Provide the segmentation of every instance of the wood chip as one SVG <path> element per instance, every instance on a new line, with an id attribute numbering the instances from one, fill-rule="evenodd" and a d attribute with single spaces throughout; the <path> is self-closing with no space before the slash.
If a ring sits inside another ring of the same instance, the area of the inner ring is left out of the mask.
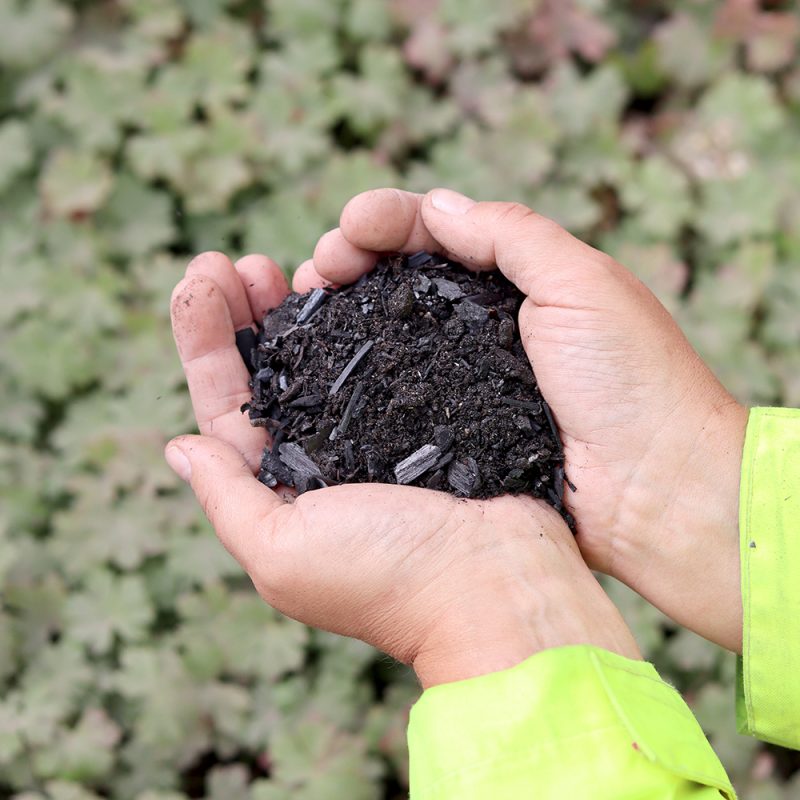
<path id="1" fill-rule="evenodd" d="M 441 450 L 438 446 L 430 444 L 426 444 L 397 464 L 394 468 L 394 474 L 398 484 L 408 484 L 433 467 L 436 463 L 441 455 Z"/>

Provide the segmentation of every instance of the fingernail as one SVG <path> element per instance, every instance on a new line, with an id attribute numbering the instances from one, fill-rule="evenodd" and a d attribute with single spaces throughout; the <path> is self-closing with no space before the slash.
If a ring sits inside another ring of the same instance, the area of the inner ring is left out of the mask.
<path id="1" fill-rule="evenodd" d="M 165 451 L 165 459 L 174 472 L 185 482 L 189 482 L 191 477 L 191 466 L 189 460 L 181 450 L 176 446 L 170 444 Z"/>
<path id="2" fill-rule="evenodd" d="M 437 209 L 446 213 L 454 215 L 461 215 L 466 213 L 471 207 L 475 205 L 475 201 L 457 192 L 447 189 L 437 189 L 432 191 L 430 196 L 432 205 Z"/>

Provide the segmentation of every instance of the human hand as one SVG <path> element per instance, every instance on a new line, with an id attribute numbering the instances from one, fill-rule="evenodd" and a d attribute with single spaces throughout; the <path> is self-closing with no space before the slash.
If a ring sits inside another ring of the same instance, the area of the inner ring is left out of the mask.
<path id="1" fill-rule="evenodd" d="M 527 296 L 519 315 L 521 334 L 544 397 L 553 408 L 563 435 L 567 474 L 579 490 L 565 499 L 577 522 L 577 541 L 588 564 L 625 582 L 680 623 L 730 649 L 741 650 L 742 620 L 739 568 L 738 521 L 739 476 L 747 412 L 724 389 L 689 344 L 670 315 L 643 284 L 610 257 L 577 240 L 553 222 L 518 204 L 478 203 L 448 190 L 436 190 L 424 196 L 385 188 L 357 196 L 344 208 L 339 227 L 320 238 L 312 260 L 298 268 L 293 285 L 299 292 L 327 282 L 350 283 L 372 267 L 381 252 L 430 250 L 443 253 L 475 269 L 500 268 Z"/>
<path id="2" fill-rule="evenodd" d="M 173 469 L 188 480 L 223 543 L 248 572 L 261 596 L 275 608 L 309 625 L 365 640 L 405 663 L 412 664 L 424 687 L 511 667 L 541 649 L 570 644 L 593 644 L 633 658 L 640 657 L 632 637 L 617 611 L 585 565 L 572 536 L 555 510 L 528 497 L 502 497 L 487 501 L 466 500 L 420 488 L 375 484 L 338 486 L 309 492 L 289 502 L 254 478 L 266 439 L 264 428 L 252 428 L 238 407 L 249 398 L 248 374 L 236 348 L 234 332 L 262 319 L 265 310 L 278 304 L 288 290 L 276 264 L 263 257 L 253 255 L 233 265 L 221 254 L 209 253 L 194 259 L 172 297 L 173 328 L 202 436 L 182 436 L 167 445 L 166 456 Z"/>

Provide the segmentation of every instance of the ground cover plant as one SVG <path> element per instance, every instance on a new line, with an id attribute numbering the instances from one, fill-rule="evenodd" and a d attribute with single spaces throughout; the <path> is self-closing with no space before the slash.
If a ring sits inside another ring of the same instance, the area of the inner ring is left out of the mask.
<path id="1" fill-rule="evenodd" d="M 161 462 L 163 442 L 190 427 L 192 415 L 168 329 L 168 296 L 190 255 L 205 249 L 269 253 L 290 271 L 306 257 L 352 193 L 387 184 L 421 190 L 442 184 L 484 199 L 520 200 L 551 216 L 628 265 L 656 292 L 728 387 L 743 401 L 800 405 L 800 210 L 798 10 L 794 2 L 742 0 L 467 0 L 7 0 L 0 4 L 0 759 L 0 796 L 24 800 L 259 800 L 403 797 L 406 785 L 405 712 L 419 692 L 409 674 L 359 643 L 310 631 L 266 608 L 219 545 L 186 490 Z M 800 797 L 797 757 L 734 733 L 734 658 L 673 626 L 619 585 L 610 587 L 647 656 L 684 692 L 743 796 L 757 800 Z"/>

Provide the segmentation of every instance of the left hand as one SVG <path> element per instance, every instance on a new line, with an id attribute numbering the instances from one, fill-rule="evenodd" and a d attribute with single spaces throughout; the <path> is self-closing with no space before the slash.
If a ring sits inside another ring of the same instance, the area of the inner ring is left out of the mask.
<path id="1" fill-rule="evenodd" d="M 248 374 L 236 348 L 234 331 L 250 325 L 289 292 L 277 266 L 266 257 L 250 256 L 234 265 L 222 254 L 209 253 L 194 259 L 172 297 L 174 335 L 184 367 L 201 435 L 179 437 L 167 446 L 166 457 L 177 473 L 189 481 L 222 542 L 248 572 L 261 596 L 278 610 L 305 623 L 368 642 L 415 668 L 424 687 L 511 667 L 541 649 L 572 644 L 593 644 L 632 658 L 640 658 L 636 644 L 617 611 L 586 566 L 568 529 L 553 508 L 528 497 L 501 497 L 483 501 L 458 499 L 448 494 L 419 488 L 378 484 L 346 485 L 311 491 L 288 501 L 258 482 L 254 475 L 267 437 L 263 428 L 252 428 L 238 407 L 249 398 Z"/>

